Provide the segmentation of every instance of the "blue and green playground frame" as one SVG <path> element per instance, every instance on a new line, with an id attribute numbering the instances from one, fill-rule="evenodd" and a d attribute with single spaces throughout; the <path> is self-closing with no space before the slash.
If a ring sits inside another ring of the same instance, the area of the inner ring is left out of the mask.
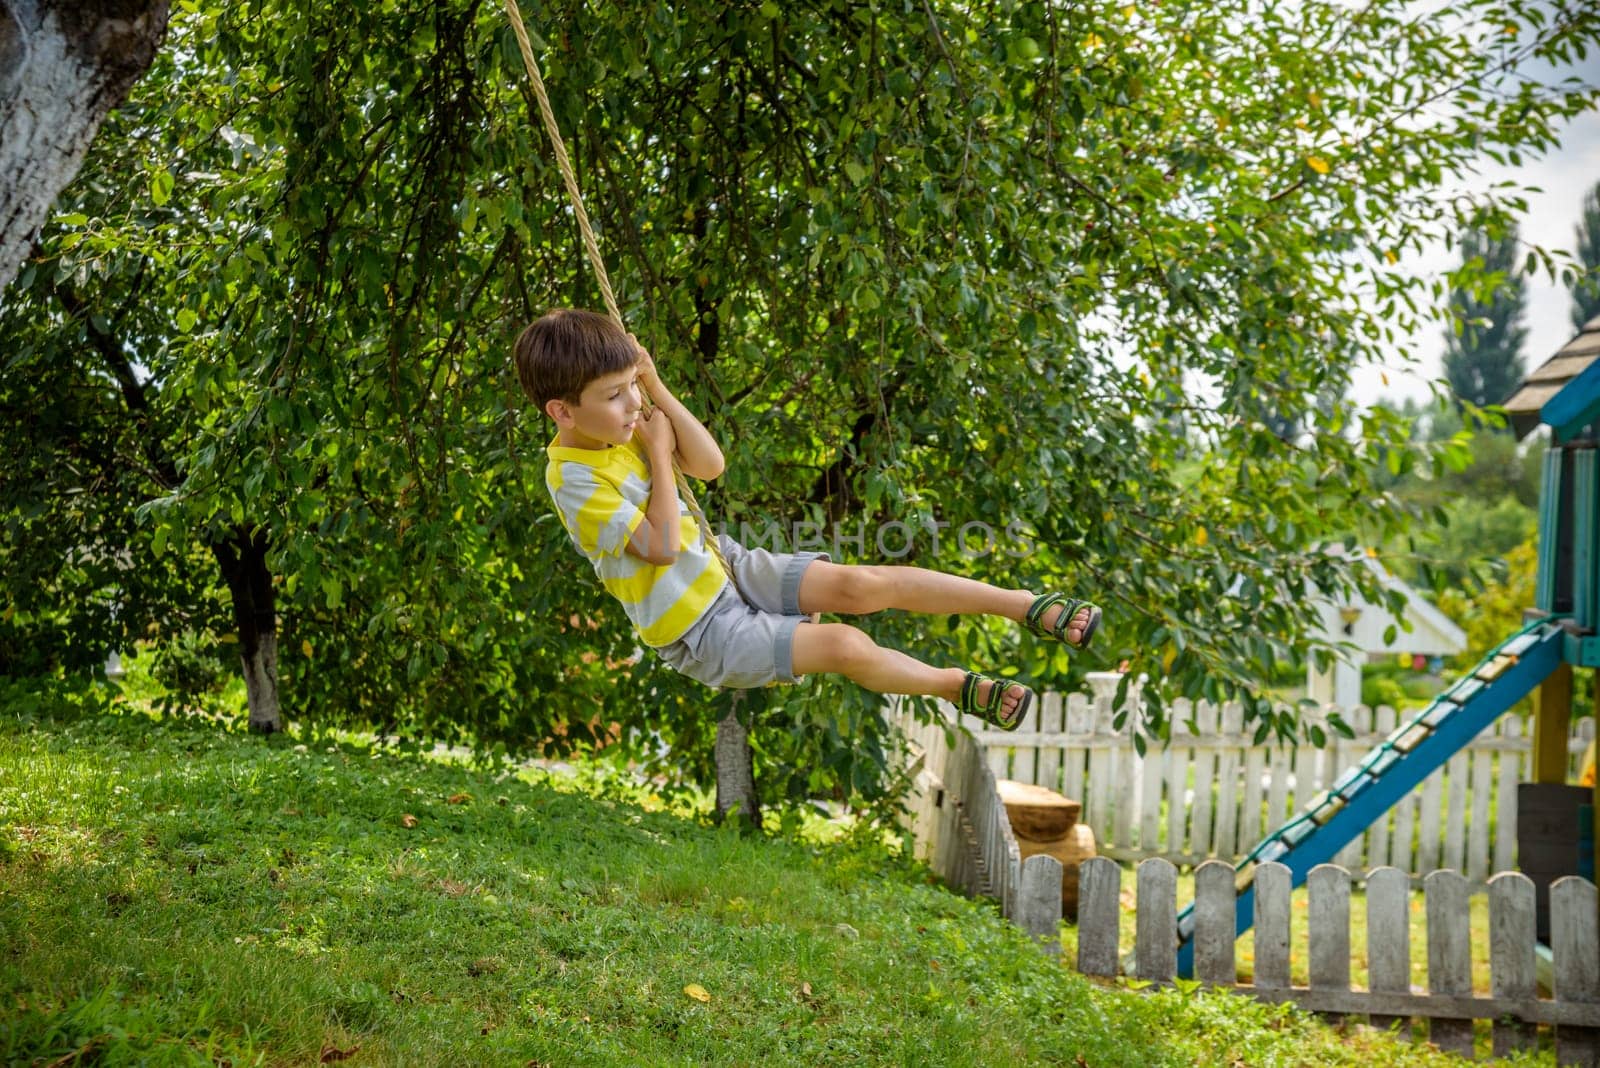
<path id="1" fill-rule="evenodd" d="M 1540 783 L 1565 783 L 1573 668 L 1600 668 L 1600 485 L 1600 360 L 1596 360 L 1544 404 L 1539 419 L 1551 428 L 1551 442 L 1544 461 L 1540 508 L 1538 572 L 1535 607 L 1527 623 L 1488 654 L 1470 673 L 1454 683 L 1312 801 L 1301 813 L 1262 840 L 1236 867 L 1236 930 L 1242 935 L 1253 923 L 1255 866 L 1274 861 L 1289 867 L 1294 887 L 1302 884 L 1315 866 L 1328 862 L 1497 718 L 1537 687 L 1541 691 L 1534 726 L 1533 778 Z M 1194 947 L 1194 907 L 1191 903 L 1178 916 L 1179 974 L 1192 975 Z M 1599 785 L 1594 798 L 1600 810 Z"/>

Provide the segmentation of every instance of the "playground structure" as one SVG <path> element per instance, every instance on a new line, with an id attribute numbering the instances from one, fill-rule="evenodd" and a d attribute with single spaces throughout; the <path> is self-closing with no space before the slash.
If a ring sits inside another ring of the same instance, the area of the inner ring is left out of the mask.
<path id="1" fill-rule="evenodd" d="M 1265 837 L 1235 868 L 1236 930 L 1241 935 L 1252 926 L 1255 910 L 1254 878 L 1258 865 L 1274 861 L 1288 869 L 1294 886 L 1302 885 L 1313 868 L 1328 861 L 1498 717 L 1537 687 L 1532 773 L 1534 787 L 1562 787 L 1567 781 L 1566 739 L 1571 716 L 1574 668 L 1600 668 L 1600 415 L 1600 320 L 1598 316 L 1548 361 L 1529 375 L 1505 407 L 1520 438 L 1542 424 L 1551 428 L 1541 487 L 1536 604 L 1525 613 L 1526 624 L 1340 777 L 1288 823 Z M 1194 962 L 1195 907 L 1192 903 L 1177 916 L 1178 973 L 1191 976 Z M 1600 807 L 1600 785 L 1594 785 L 1588 803 L 1587 854 L 1593 879 L 1594 810 Z M 1573 820 L 1569 832 L 1577 840 L 1582 820 Z"/>

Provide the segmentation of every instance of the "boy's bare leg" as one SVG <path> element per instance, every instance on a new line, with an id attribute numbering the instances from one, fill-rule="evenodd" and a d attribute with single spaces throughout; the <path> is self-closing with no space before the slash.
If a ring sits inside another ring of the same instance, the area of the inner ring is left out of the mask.
<path id="1" fill-rule="evenodd" d="M 1036 596 L 1025 589 L 1008 590 L 975 580 L 911 566 L 883 565 L 844 565 L 818 560 L 807 566 L 798 589 L 801 613 L 868 614 L 890 608 L 929 614 L 995 614 L 1021 623 Z M 1090 611 L 1083 607 L 1066 628 L 1070 642 L 1079 643 Z M 1045 615 L 1044 624 L 1050 626 L 1064 608 L 1057 606 Z"/>
<path id="2" fill-rule="evenodd" d="M 962 669 L 932 667 L 904 653 L 879 646 L 864 632 L 847 624 L 821 624 L 801 623 L 796 629 L 793 641 L 793 670 L 796 675 L 827 673 L 841 674 L 867 689 L 881 693 L 936 696 L 958 704 L 964 676 Z M 1003 710 L 1009 715 L 1022 696 L 1014 687 L 1002 697 Z M 989 698 L 990 684 L 979 687 L 978 698 L 982 703 Z"/>

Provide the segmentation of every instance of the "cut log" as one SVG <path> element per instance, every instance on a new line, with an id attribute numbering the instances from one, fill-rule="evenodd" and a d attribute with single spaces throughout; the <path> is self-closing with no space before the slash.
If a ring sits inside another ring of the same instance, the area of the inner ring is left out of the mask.
<path id="1" fill-rule="evenodd" d="M 997 791 L 1006 809 L 1014 833 L 1019 839 L 1024 837 L 1041 842 L 1055 841 L 1064 837 L 1078 820 L 1081 810 L 1081 802 L 1069 799 L 1057 792 L 1044 787 L 1010 780 L 1000 780 L 997 784 Z"/>
<path id="2" fill-rule="evenodd" d="M 1096 855 L 1096 842 L 1092 829 L 1078 821 L 1082 804 L 1045 787 L 1002 779 L 997 784 L 997 790 L 1006 810 L 1023 860 L 1041 854 L 1052 856 L 1062 864 L 1062 911 L 1064 917 L 1075 920 L 1077 915 L 1079 868 L 1083 860 Z"/>

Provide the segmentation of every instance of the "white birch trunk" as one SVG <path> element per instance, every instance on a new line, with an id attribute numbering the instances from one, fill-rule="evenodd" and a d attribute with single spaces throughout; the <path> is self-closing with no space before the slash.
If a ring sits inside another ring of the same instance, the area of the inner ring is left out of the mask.
<path id="1" fill-rule="evenodd" d="M 0 291 L 17 275 L 57 194 L 74 178 L 100 123 L 150 65 L 165 34 L 168 18 L 167 0 L 0 0 Z"/>
<path id="2" fill-rule="evenodd" d="M 270 631 L 259 635 L 254 649 L 241 655 L 243 674 L 247 690 L 249 728 L 260 733 L 273 733 L 282 730 L 282 722 L 278 689 L 278 637 L 276 631 Z"/>
<path id="3" fill-rule="evenodd" d="M 745 691 L 734 691 L 731 696 L 729 712 L 717 723 L 714 746 L 716 777 L 716 811 L 719 822 L 736 809 L 750 827 L 761 827 L 762 821 L 759 797 L 753 776 L 753 756 L 750 748 L 747 729 L 737 716 L 745 695 Z"/>

